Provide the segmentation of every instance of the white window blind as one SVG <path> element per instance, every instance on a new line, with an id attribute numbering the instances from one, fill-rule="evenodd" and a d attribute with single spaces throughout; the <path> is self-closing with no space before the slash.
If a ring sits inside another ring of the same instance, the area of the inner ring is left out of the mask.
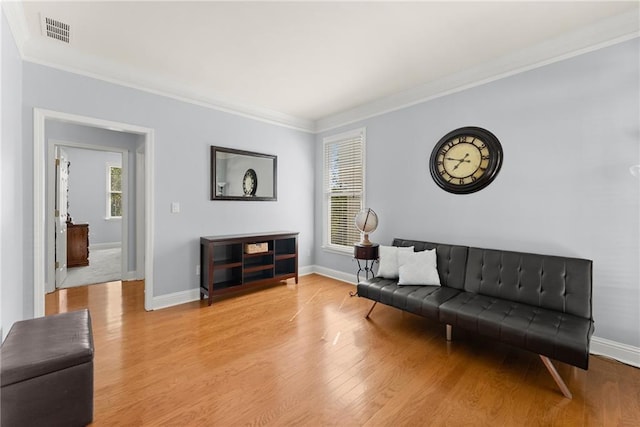
<path id="1" fill-rule="evenodd" d="M 364 128 L 324 139 L 324 184 L 325 205 L 327 216 L 325 223 L 325 246 L 336 249 L 351 251 L 354 243 L 360 241 L 360 235 L 354 224 L 354 217 L 364 206 L 364 153 L 365 135 Z"/>

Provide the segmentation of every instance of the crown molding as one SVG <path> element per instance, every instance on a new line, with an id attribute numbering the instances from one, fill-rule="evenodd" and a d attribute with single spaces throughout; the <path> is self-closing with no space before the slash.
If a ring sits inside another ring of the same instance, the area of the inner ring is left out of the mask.
<path id="1" fill-rule="evenodd" d="M 2 7 L 23 60 L 92 78 L 232 114 L 309 133 L 320 133 L 432 100 L 593 51 L 639 37 L 640 19 L 635 10 L 603 20 L 594 24 L 497 59 L 402 92 L 397 93 L 315 121 L 248 104 L 239 103 L 182 83 L 177 83 L 170 78 L 142 72 L 132 67 L 125 67 L 97 57 L 77 54 L 51 42 L 40 44 L 29 43 L 29 33 L 21 2 L 3 2 Z"/>
<path id="2" fill-rule="evenodd" d="M 4 1 L 1 5 L 4 14 L 7 20 L 15 41 L 18 51 L 22 57 L 24 57 L 23 52 L 24 46 L 28 38 L 28 29 L 23 7 L 22 2 L 18 1 L 9 1 L 11 2 Z"/>
<path id="3" fill-rule="evenodd" d="M 78 54 L 52 41 L 44 40 L 40 43 L 29 43 L 30 36 L 22 2 L 14 1 L 10 2 L 2 2 L 2 7 L 16 42 L 17 47 L 23 61 L 29 62 L 92 78 L 192 104 L 255 120 L 310 133 L 315 132 L 315 121 L 297 117 L 276 111 L 248 104 L 239 103 L 216 95 L 203 93 L 201 88 L 192 87 L 187 84 L 178 84 L 166 77 L 150 75 L 132 67 L 123 66 L 94 56 Z"/>
<path id="4" fill-rule="evenodd" d="M 401 92 L 374 101 L 316 121 L 315 133 L 320 133 L 377 116 L 395 111 L 521 73 L 613 45 L 636 38 L 640 36 L 640 18 L 637 13 L 632 11 L 603 20 L 593 25 L 566 34 L 469 69 L 453 74 L 432 82 Z"/>
<path id="5" fill-rule="evenodd" d="M 33 63 L 138 90 L 196 105 L 263 122 L 310 133 L 315 132 L 315 125 L 314 121 L 289 115 L 272 110 L 251 105 L 240 103 L 205 93 L 200 89 L 189 85 L 172 82 L 170 78 L 141 72 L 137 69 L 124 66 L 93 56 L 79 54 L 55 43 L 47 41 L 45 50 L 41 45 L 31 45 L 27 43 L 24 48 L 23 61 Z"/>

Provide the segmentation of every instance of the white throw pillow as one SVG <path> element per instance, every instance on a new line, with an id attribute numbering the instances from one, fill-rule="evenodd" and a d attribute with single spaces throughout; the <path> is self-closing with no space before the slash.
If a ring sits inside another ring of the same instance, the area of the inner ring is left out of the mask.
<path id="1" fill-rule="evenodd" d="M 398 285 L 433 285 L 440 286 L 440 282 L 437 267 L 436 249 L 432 249 L 413 253 L 398 253 L 399 273 L 399 280 Z"/>
<path id="2" fill-rule="evenodd" d="M 381 245 L 379 247 L 379 258 L 378 271 L 375 277 L 379 277 L 391 279 L 397 279 L 399 275 L 398 253 L 402 252 L 411 253 L 413 252 L 414 248 L 413 246 L 407 247 L 385 246 Z"/>

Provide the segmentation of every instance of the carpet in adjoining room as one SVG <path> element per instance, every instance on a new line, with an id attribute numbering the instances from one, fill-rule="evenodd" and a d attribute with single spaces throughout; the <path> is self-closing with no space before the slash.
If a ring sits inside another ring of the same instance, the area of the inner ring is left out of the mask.
<path id="1" fill-rule="evenodd" d="M 108 249 L 90 250 L 89 259 L 89 266 L 67 268 L 67 276 L 63 282 L 58 288 L 66 288 L 106 282 L 120 280 L 122 279 L 121 266 L 121 248 L 112 248 Z"/>

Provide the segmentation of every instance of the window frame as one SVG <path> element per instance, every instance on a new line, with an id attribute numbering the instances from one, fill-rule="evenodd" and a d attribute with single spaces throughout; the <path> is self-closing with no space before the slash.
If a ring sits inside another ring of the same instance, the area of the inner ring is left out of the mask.
<path id="1" fill-rule="evenodd" d="M 322 183 L 323 213 L 322 232 L 323 236 L 322 245 L 323 250 L 336 253 L 353 255 L 353 245 L 342 245 L 331 243 L 331 206 L 330 199 L 332 194 L 327 187 L 328 180 L 327 177 L 329 170 L 326 163 L 327 155 L 327 149 L 329 145 L 339 143 L 359 137 L 361 148 L 361 180 L 362 184 L 360 192 L 360 206 L 358 211 L 364 208 L 366 205 L 365 197 L 366 193 L 366 128 L 362 127 L 337 134 L 329 136 L 323 138 L 322 164 Z M 354 230 L 359 234 L 353 222 L 353 218 L 346 218 L 347 223 L 350 223 Z"/>
<path id="2" fill-rule="evenodd" d="M 121 164 L 107 162 L 106 167 L 106 213 L 105 220 L 115 220 L 122 219 L 122 213 L 123 205 L 122 194 L 123 176 L 124 172 L 123 168 Z M 121 191 L 111 191 L 111 169 L 116 168 L 121 169 Z M 111 216 L 111 194 L 121 194 L 121 216 Z"/>

